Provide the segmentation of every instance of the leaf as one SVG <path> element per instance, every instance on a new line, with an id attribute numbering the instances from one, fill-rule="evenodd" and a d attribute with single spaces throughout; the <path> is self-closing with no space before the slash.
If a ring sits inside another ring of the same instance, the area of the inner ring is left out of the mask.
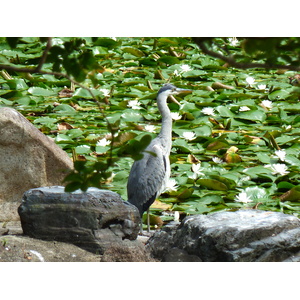
<path id="1" fill-rule="evenodd" d="M 55 139 L 56 142 L 73 142 L 73 141 L 70 137 L 65 134 L 58 134 Z"/>
<path id="2" fill-rule="evenodd" d="M 263 122 L 266 118 L 266 113 L 260 110 L 253 110 L 255 111 L 250 111 L 240 112 L 236 117 L 236 118 L 249 120 L 252 121 L 256 121 Z"/>
<path id="3" fill-rule="evenodd" d="M 178 58 L 171 56 L 163 56 L 159 58 L 158 61 L 159 62 L 165 63 L 169 65 L 178 64 L 180 64 L 180 60 Z"/>
<path id="4" fill-rule="evenodd" d="M 283 90 L 277 90 L 269 94 L 269 96 L 268 96 L 271 101 L 282 99 L 288 98 L 289 94 L 287 91 Z"/>
<path id="5" fill-rule="evenodd" d="M 28 93 L 29 93 L 35 96 L 53 96 L 57 94 L 53 91 L 49 89 L 46 89 L 38 87 L 31 87 L 28 89 Z"/>
<path id="6" fill-rule="evenodd" d="M 110 148 L 109 146 L 96 146 L 95 148 L 95 152 L 98 154 L 102 154 L 107 152 Z"/>
<path id="7" fill-rule="evenodd" d="M 217 139 L 213 141 L 209 141 L 209 142 L 204 144 L 203 146 L 207 148 L 206 149 L 211 151 L 216 150 L 217 150 L 228 147 L 228 143 L 226 141 L 218 140 Z"/>
<path id="8" fill-rule="evenodd" d="M 71 114 L 76 113 L 76 110 L 74 108 L 67 104 L 61 104 L 57 106 L 52 110 L 55 112 L 65 114 Z"/>
<path id="9" fill-rule="evenodd" d="M 141 139 L 140 141 L 134 139 L 129 142 L 126 146 L 124 150 L 127 153 L 131 155 L 134 160 L 139 160 L 143 158 L 143 154 L 142 153 L 145 149 L 150 143 L 152 139 L 151 135 L 147 134 L 145 134 Z"/>
<path id="10" fill-rule="evenodd" d="M 226 191 L 228 189 L 226 185 L 223 183 L 217 180 L 211 179 L 199 179 L 195 182 L 198 184 L 202 186 L 204 186 L 209 189 L 222 191 Z"/>
<path id="11" fill-rule="evenodd" d="M 152 205 L 151 204 L 151 208 L 164 210 L 168 210 L 172 208 L 172 205 L 171 204 L 167 204 L 156 199 Z"/>
<path id="12" fill-rule="evenodd" d="M 270 160 L 271 160 L 270 154 L 262 153 L 263 152 L 258 152 L 257 154 L 256 152 L 257 158 L 260 162 L 261 162 L 265 164 L 270 164 Z"/>
<path id="13" fill-rule="evenodd" d="M 200 214 L 203 214 L 211 212 L 213 209 L 213 207 L 208 207 L 205 205 L 201 203 L 200 203 L 196 205 L 197 212 Z"/>
<path id="14" fill-rule="evenodd" d="M 284 181 L 280 181 L 282 182 L 279 182 L 277 186 L 278 190 L 284 190 L 289 189 L 289 190 L 293 188 L 295 186 L 289 182 Z"/>
<path id="15" fill-rule="evenodd" d="M 254 167 L 248 168 L 243 171 L 245 173 L 253 178 L 254 178 L 261 174 L 270 174 L 271 172 L 270 170 L 262 166 L 256 166 Z"/>
<path id="16" fill-rule="evenodd" d="M 123 186 L 125 186 L 126 185 L 129 174 L 127 171 L 119 171 L 121 172 L 117 172 L 116 174 L 113 178 L 113 182 L 117 184 L 119 184 Z"/>
<path id="17" fill-rule="evenodd" d="M 82 146 L 77 146 L 75 149 L 76 153 L 79 154 L 87 154 L 91 152 L 90 146 L 86 145 L 80 145 Z"/>
<path id="18" fill-rule="evenodd" d="M 74 128 L 72 125 L 66 122 L 62 122 L 58 124 L 57 127 L 59 131 L 62 130 L 68 130 Z"/>
<path id="19" fill-rule="evenodd" d="M 186 153 L 190 153 L 190 149 L 188 148 L 190 148 L 188 144 L 185 140 L 181 139 L 175 139 L 177 140 L 173 141 L 172 146 L 177 148 L 181 150 L 182 152 Z"/>
<path id="20" fill-rule="evenodd" d="M 11 80 L 6 81 L 11 89 L 20 90 L 24 90 L 28 88 L 28 87 L 24 79 L 15 79 Z"/>
<path id="21" fill-rule="evenodd" d="M 44 117 L 38 118 L 33 121 L 34 124 L 44 124 L 48 125 L 49 124 L 53 124 L 57 122 L 57 119 L 46 116 Z"/>
<path id="22" fill-rule="evenodd" d="M 16 48 L 16 47 L 18 43 L 20 38 L 18 37 L 7 37 L 6 40 L 10 47 L 12 48 Z"/>
<path id="23" fill-rule="evenodd" d="M 145 56 L 144 52 L 136 48 L 129 47 L 125 47 L 121 49 L 123 50 L 122 51 L 126 53 L 129 53 L 137 57 L 141 57 Z"/>
<path id="24" fill-rule="evenodd" d="M 221 196 L 212 194 L 208 194 L 210 195 L 207 195 L 203 197 L 202 196 L 199 202 L 202 204 L 210 205 L 215 204 L 222 203 L 224 202 Z"/>
<path id="25" fill-rule="evenodd" d="M 186 199 L 190 198 L 194 191 L 194 189 L 192 188 L 186 188 L 188 189 L 184 189 L 178 196 L 177 194 L 177 198 L 183 200 L 181 199 Z"/>
<path id="26" fill-rule="evenodd" d="M 282 195 L 281 194 L 280 200 L 283 201 L 300 201 L 300 186 L 296 186 L 294 187 L 290 190 Z"/>
<path id="27" fill-rule="evenodd" d="M 74 182 L 69 183 L 66 185 L 64 190 L 66 191 L 64 192 L 73 192 L 80 189 L 82 186 L 81 182 L 77 182 L 73 181 Z"/>
<path id="28" fill-rule="evenodd" d="M 186 79 L 193 78 L 198 78 L 202 76 L 202 75 L 206 75 L 207 73 L 206 71 L 200 70 L 193 70 L 185 72 L 182 75 L 183 78 L 188 78 Z"/>
<path id="29" fill-rule="evenodd" d="M 121 115 L 122 119 L 123 119 L 127 122 L 137 122 L 143 120 L 143 118 L 141 114 L 137 112 L 130 110 L 129 110 L 125 112 Z"/>
<path id="30" fill-rule="evenodd" d="M 212 132 L 212 130 L 210 126 L 206 125 L 202 125 L 202 126 L 195 128 L 193 130 L 196 134 L 198 136 L 207 136 L 205 137 L 211 136 Z"/>
<path id="31" fill-rule="evenodd" d="M 234 189 L 236 186 L 236 182 L 233 180 L 222 176 L 216 175 L 211 175 L 211 178 L 219 181 L 225 184 L 228 189 Z"/>
<path id="32" fill-rule="evenodd" d="M 300 166 L 300 160 L 293 155 L 286 155 L 285 159 L 285 163 L 286 162 L 289 164 L 296 166 Z"/>
<path id="33" fill-rule="evenodd" d="M 242 161 L 241 157 L 236 153 L 232 153 L 233 152 L 229 153 L 225 153 L 224 156 L 224 160 L 228 163 L 237 163 Z"/>

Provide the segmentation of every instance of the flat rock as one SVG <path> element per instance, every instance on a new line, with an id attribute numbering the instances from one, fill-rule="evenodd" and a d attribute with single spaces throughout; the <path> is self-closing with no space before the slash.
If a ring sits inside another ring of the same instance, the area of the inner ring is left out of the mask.
<path id="1" fill-rule="evenodd" d="M 73 162 L 65 152 L 49 138 L 32 125 L 29 121 L 18 112 L 11 108 L 5 107 L 0 109 L 0 163 L 1 167 L 0 178 L 0 222 L 7 222 L 20 220 L 17 209 L 21 202 L 23 193 L 29 189 L 43 186 L 60 185 L 68 172 L 73 168 Z"/>
<path id="2" fill-rule="evenodd" d="M 107 248 L 103 255 L 92 253 L 72 244 L 55 241 L 48 241 L 36 239 L 20 235 L 9 235 L 0 237 L 0 262 L 148 262 L 155 261 L 145 249 L 144 245 L 140 242 L 126 240 L 122 245 L 114 244 Z"/>
<path id="3" fill-rule="evenodd" d="M 101 256 L 92 253 L 72 244 L 55 241 L 48 241 L 40 240 L 24 236 L 7 235 L 0 237 L 0 262 L 98 262 L 101 260 Z"/>
<path id="4" fill-rule="evenodd" d="M 24 193 L 21 204 L 19 208 L 19 213 L 24 234 L 34 238 L 49 240 L 54 240 L 71 243 L 95 253 L 103 254 L 106 249 L 112 245 L 121 245 L 124 239 L 132 240 L 136 240 L 139 230 L 140 217 L 137 208 L 129 203 L 122 200 L 120 196 L 115 192 L 93 188 L 89 188 L 86 192 L 76 191 L 72 193 L 65 193 L 63 186 L 54 186 L 32 189 Z"/>
<path id="5" fill-rule="evenodd" d="M 299 254 L 300 250 L 300 221 L 297 217 L 277 212 L 254 210 L 240 210 L 235 212 L 220 212 L 207 215 L 195 215 L 185 218 L 180 225 L 167 226 L 159 232 L 155 233 L 148 241 L 147 246 L 155 258 L 164 261 L 179 261 L 184 257 L 185 261 L 195 261 L 195 255 L 202 261 L 212 262 L 215 261 L 223 262 L 228 261 L 232 262 L 237 261 L 241 262 L 268 261 L 296 261 L 300 260 Z"/>

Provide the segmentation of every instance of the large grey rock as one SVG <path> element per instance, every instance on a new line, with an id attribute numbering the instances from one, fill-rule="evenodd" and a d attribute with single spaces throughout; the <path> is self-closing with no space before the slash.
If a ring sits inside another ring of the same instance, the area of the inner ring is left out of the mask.
<path id="1" fill-rule="evenodd" d="M 103 254 L 106 249 L 112 245 L 121 244 L 124 239 L 134 240 L 138 236 L 140 217 L 136 207 L 127 202 L 123 201 L 119 195 L 111 191 L 91 188 L 84 192 L 78 191 L 71 193 L 65 193 L 63 186 L 55 186 L 32 189 L 24 193 L 22 203 L 19 208 L 19 213 L 24 234 L 36 238 L 47 240 L 54 240 L 71 243 L 93 252 Z"/>
<path id="2" fill-rule="evenodd" d="M 245 261 L 249 262 L 260 261 L 300 261 L 300 220 L 296 217 L 277 212 L 253 210 L 241 210 L 234 212 L 221 212 L 208 215 L 196 215 L 185 218 L 180 225 L 172 226 L 154 234 L 149 240 L 147 246 L 151 251 L 154 257 L 163 261 L 180 261 L 184 252 L 186 261 L 195 261 L 195 256 L 204 261 L 231 261 Z M 174 255 L 179 252 L 179 256 Z"/>
<path id="3" fill-rule="evenodd" d="M 24 117 L 14 109 L 6 107 L 7 108 L 0 108 L 0 200 L 0 223 L 19 220 L 17 209 L 20 204 L 23 193 L 29 189 L 43 186 L 62 185 L 62 181 L 67 173 L 73 168 L 73 163 L 67 154 L 48 137 L 43 134 L 36 128 Z"/>

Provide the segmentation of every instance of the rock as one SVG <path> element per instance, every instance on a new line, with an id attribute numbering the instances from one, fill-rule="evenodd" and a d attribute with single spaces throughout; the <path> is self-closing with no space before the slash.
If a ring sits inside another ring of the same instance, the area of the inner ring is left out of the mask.
<path id="1" fill-rule="evenodd" d="M 17 209 L 20 204 L 23 193 L 29 189 L 44 186 L 61 185 L 63 180 L 66 175 L 73 167 L 72 161 L 67 154 L 48 137 L 43 134 L 18 112 L 11 108 L 5 107 L 0 109 L 0 163 L 1 167 L 0 178 L 0 222 L 7 222 L 19 220 Z"/>
<path id="2" fill-rule="evenodd" d="M 12 221 L 10 222 L 6 222 L 0 223 L 0 236 L 3 235 L 13 235 L 22 234 L 23 232 L 20 221 Z"/>
<path id="3" fill-rule="evenodd" d="M 115 243 L 108 247 L 105 251 L 101 259 L 101 262 L 155 262 L 156 260 L 151 257 L 150 253 L 145 247 L 143 243 L 136 240 L 134 241 L 125 240 L 121 243 Z"/>
<path id="4" fill-rule="evenodd" d="M 100 262 L 101 256 L 82 249 L 72 244 L 54 241 L 48 241 L 40 240 L 24 236 L 18 236 L 9 235 L 0 237 L 0 262 Z"/>
<path id="5" fill-rule="evenodd" d="M 125 240 L 123 244 L 114 244 L 107 248 L 103 255 L 95 254 L 85 250 L 72 244 L 55 241 L 48 241 L 36 239 L 25 236 L 20 236 L 9 235 L 0 237 L 0 262 L 148 262 L 155 261 L 145 249 L 144 245 L 141 242 Z"/>
<path id="6" fill-rule="evenodd" d="M 175 248 L 171 248 L 168 253 L 164 256 L 164 262 L 200 262 L 202 261 L 198 256 L 194 255 L 190 255 L 184 250 L 174 247 Z"/>
<path id="7" fill-rule="evenodd" d="M 91 252 L 103 254 L 106 249 L 112 245 L 117 244 L 121 244 L 124 239 L 134 240 L 138 236 L 140 217 L 137 208 L 129 203 L 122 200 L 118 194 L 111 191 L 92 188 L 88 189 L 87 192 L 76 191 L 72 193 L 65 193 L 63 186 L 56 186 L 32 189 L 24 193 L 22 203 L 18 209 L 24 234 L 35 238 L 47 240 L 53 240 L 71 243 Z"/>
<path id="8" fill-rule="evenodd" d="M 171 248 L 172 248 L 174 236 L 178 227 L 181 223 L 173 221 L 164 226 L 162 229 L 157 231 L 149 238 L 147 244 L 146 242 L 146 247 L 148 247 L 153 256 L 159 259 L 164 260 L 164 257 Z"/>
<path id="9" fill-rule="evenodd" d="M 162 261 L 170 260 L 170 256 L 173 261 L 181 261 L 183 255 L 189 255 L 196 256 L 203 261 L 223 261 L 238 262 L 271 261 L 296 261 L 300 260 L 300 220 L 296 217 L 277 212 L 262 211 L 256 210 L 240 210 L 235 212 L 221 212 L 208 215 L 195 215 L 185 218 L 180 225 L 162 229 L 161 231 L 154 234 L 148 241 L 147 246 L 154 257 Z M 174 248 L 179 250 L 174 251 Z"/>

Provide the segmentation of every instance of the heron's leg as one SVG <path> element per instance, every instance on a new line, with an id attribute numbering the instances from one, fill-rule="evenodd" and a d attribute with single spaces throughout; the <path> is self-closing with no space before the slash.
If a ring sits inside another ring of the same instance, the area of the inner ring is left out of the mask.
<path id="1" fill-rule="evenodd" d="M 140 233 L 143 234 L 143 222 L 141 217 L 140 228 Z"/>
<path id="2" fill-rule="evenodd" d="M 147 211 L 147 232 L 150 232 L 150 219 L 149 208 Z"/>

